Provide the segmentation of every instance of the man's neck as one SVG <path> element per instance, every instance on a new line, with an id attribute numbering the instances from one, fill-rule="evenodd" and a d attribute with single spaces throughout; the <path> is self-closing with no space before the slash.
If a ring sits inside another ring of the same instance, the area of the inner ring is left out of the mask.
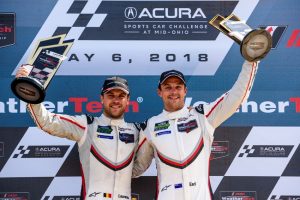
<path id="1" fill-rule="evenodd" d="M 177 109 L 167 109 L 165 106 L 164 109 L 165 111 L 170 112 L 175 112 L 180 110 L 185 106 L 183 106 Z"/>

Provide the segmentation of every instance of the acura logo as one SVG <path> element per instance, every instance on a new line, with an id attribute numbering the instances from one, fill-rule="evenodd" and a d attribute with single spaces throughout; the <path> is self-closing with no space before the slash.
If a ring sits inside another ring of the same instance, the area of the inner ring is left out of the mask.
<path id="1" fill-rule="evenodd" d="M 133 19 L 137 17 L 137 12 L 136 8 L 132 7 L 127 7 L 124 12 L 126 18 L 129 19 Z"/>

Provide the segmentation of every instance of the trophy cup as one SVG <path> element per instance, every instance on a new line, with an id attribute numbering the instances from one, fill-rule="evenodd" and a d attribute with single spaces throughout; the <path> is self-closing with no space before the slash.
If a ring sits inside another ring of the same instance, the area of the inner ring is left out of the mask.
<path id="1" fill-rule="evenodd" d="M 63 41 L 66 35 L 61 35 L 39 40 L 31 55 L 28 60 L 28 65 L 23 67 L 29 68 L 30 74 L 26 77 L 20 77 L 13 80 L 11 84 L 11 88 L 14 94 L 20 99 L 28 103 L 35 104 L 41 103 L 45 97 L 45 91 L 50 82 L 58 69 L 63 60 L 67 57 L 65 56 L 73 44 L 74 40 Z"/>
<path id="2" fill-rule="evenodd" d="M 265 57 L 270 50 L 272 46 L 272 38 L 269 32 L 263 29 L 254 29 L 254 30 L 250 27 L 243 21 L 233 14 L 232 14 L 225 18 L 220 15 L 216 15 L 209 23 L 214 27 L 232 39 L 240 45 L 240 50 L 243 57 L 247 60 L 251 62 L 258 61 Z"/>

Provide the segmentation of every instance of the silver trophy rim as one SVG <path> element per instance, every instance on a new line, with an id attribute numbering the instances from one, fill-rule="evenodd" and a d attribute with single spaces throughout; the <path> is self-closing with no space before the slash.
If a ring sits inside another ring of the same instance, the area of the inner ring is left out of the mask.
<path id="1" fill-rule="evenodd" d="M 269 32 L 268 32 L 264 29 L 255 29 L 251 31 L 244 37 L 244 38 L 240 46 L 240 50 L 242 55 L 247 61 L 254 62 L 261 60 L 268 54 L 272 47 L 272 37 Z M 262 35 L 266 36 L 268 43 L 268 45 L 265 52 L 261 55 L 253 58 L 248 55 L 245 49 L 245 45 L 248 43 L 251 38 L 255 36 L 256 35 Z"/>
<path id="2" fill-rule="evenodd" d="M 15 96 L 16 96 L 21 100 L 28 103 L 33 104 L 38 104 L 44 101 L 45 97 L 45 90 L 43 86 L 39 81 L 34 78 L 27 76 L 29 77 L 22 77 L 16 78 L 12 81 L 11 85 L 11 89 Z M 39 94 L 39 98 L 35 100 L 29 100 L 25 98 L 18 93 L 16 89 L 17 85 L 24 82 L 29 84 L 33 86 L 38 92 Z"/>

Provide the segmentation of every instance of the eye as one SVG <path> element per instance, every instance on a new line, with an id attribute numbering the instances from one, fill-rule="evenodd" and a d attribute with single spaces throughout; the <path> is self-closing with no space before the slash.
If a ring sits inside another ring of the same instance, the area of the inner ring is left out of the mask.
<path id="1" fill-rule="evenodd" d="M 164 90 L 171 90 L 171 88 L 172 87 L 168 86 L 163 87 L 166 89 Z"/>

